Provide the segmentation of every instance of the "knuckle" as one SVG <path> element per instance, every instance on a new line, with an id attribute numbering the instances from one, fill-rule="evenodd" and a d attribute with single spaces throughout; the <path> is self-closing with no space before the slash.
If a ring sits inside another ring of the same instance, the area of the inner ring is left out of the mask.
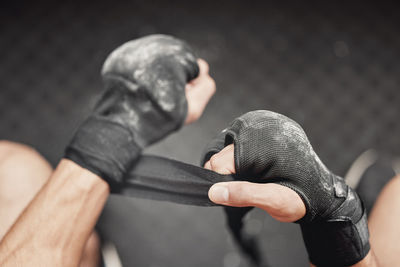
<path id="1" fill-rule="evenodd" d="M 213 154 L 215 155 L 211 156 L 210 160 L 209 160 L 212 170 L 216 170 L 220 169 L 221 165 L 220 158 L 218 154 Z"/>
<path id="2" fill-rule="evenodd" d="M 252 191 L 249 187 L 248 184 L 250 183 L 246 182 L 240 182 L 235 185 L 232 191 L 234 192 L 233 194 L 237 203 L 237 204 L 248 205 L 253 203 L 253 196 Z"/>

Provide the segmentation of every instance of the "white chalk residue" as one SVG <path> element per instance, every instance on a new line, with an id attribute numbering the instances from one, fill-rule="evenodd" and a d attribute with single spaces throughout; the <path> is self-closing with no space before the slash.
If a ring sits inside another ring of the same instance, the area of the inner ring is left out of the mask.
<path id="1" fill-rule="evenodd" d="M 160 54 L 164 58 L 171 57 L 175 61 L 180 63 L 183 68 L 187 68 L 197 60 L 180 41 L 171 37 L 164 35 L 151 35 L 151 36 L 128 42 L 113 51 L 106 61 L 103 66 L 102 73 L 114 73 L 121 74 L 128 78 L 138 82 L 144 87 L 157 89 L 152 91 L 154 98 L 158 100 L 158 103 L 162 109 L 168 112 L 173 111 L 177 105 L 176 100 L 172 91 L 176 90 L 169 74 L 162 72 L 165 70 L 153 63 L 160 58 Z M 152 69 L 148 69 L 150 65 Z"/>
<path id="2" fill-rule="evenodd" d="M 285 122 L 282 123 L 282 135 L 286 137 L 291 142 L 297 145 L 298 150 L 303 154 L 303 159 L 309 160 L 309 165 L 315 169 L 320 174 L 321 180 L 320 180 L 325 189 L 329 190 L 333 189 L 329 181 L 329 178 L 331 174 L 327 167 L 323 163 L 315 152 L 310 143 L 305 133 L 301 127 L 295 122 L 288 118 L 284 116 L 280 115 L 281 116 L 280 120 L 285 119 Z"/>

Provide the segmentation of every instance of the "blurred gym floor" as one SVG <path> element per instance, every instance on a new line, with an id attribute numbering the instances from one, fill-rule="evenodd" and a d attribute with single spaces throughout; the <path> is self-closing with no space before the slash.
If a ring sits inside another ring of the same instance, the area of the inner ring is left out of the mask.
<path id="1" fill-rule="evenodd" d="M 100 69 L 105 58 L 113 49 L 126 41 L 153 33 L 171 34 L 185 40 L 193 46 L 200 56 L 209 62 L 211 73 L 217 84 L 217 92 L 200 120 L 151 148 L 146 153 L 159 154 L 197 165 L 204 145 L 234 118 L 250 110 L 267 109 L 282 113 L 296 120 L 304 127 L 316 151 L 329 168 L 342 176 L 356 156 L 368 148 L 374 148 L 388 155 L 400 156 L 400 63 L 400 32 L 399 8 L 394 4 L 335 1 L 296 2 L 230 1 L 99 1 L 16 1 L 0 4 L 0 138 L 28 144 L 38 149 L 54 166 L 62 156 L 63 149 L 78 126 L 85 118 L 101 91 Z M 224 224 L 224 217 L 221 208 L 203 208 L 111 196 L 98 225 L 105 239 L 114 241 L 125 266 L 171 267 L 182 266 L 221 266 L 228 267 L 248 266 L 247 262 L 236 249 Z M 250 233 L 260 236 L 263 250 L 272 266 L 309 266 L 298 225 L 278 223 L 257 209 L 250 214 L 246 227 Z"/>

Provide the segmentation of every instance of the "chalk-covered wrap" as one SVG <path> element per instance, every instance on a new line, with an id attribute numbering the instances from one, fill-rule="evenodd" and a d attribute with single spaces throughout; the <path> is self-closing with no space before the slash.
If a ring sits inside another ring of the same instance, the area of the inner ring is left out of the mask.
<path id="1" fill-rule="evenodd" d="M 301 197 L 306 207 L 306 215 L 298 221 L 301 227 L 305 243 L 311 262 L 318 266 L 348 266 L 356 263 L 365 257 L 370 248 L 366 213 L 362 203 L 357 194 L 348 186 L 342 178 L 332 173 L 321 161 L 314 151 L 305 133 L 299 124 L 281 114 L 262 110 L 247 113 L 236 119 L 211 144 L 206 151 L 204 162 L 216 151 L 222 142 L 225 146 L 234 142 L 234 154 L 236 173 L 242 179 L 268 183 L 273 182 L 291 188 Z"/>
<path id="2" fill-rule="evenodd" d="M 159 140 L 180 127 L 184 123 L 187 113 L 187 104 L 185 94 L 186 83 L 196 77 L 199 71 L 197 60 L 189 46 L 181 40 L 165 35 L 152 35 L 125 43 L 110 54 L 103 65 L 102 75 L 105 86 L 105 92 L 90 116 L 79 128 L 66 150 L 65 157 L 97 174 L 108 182 L 114 190 L 122 180 L 124 175 L 135 160 L 143 148 Z"/>

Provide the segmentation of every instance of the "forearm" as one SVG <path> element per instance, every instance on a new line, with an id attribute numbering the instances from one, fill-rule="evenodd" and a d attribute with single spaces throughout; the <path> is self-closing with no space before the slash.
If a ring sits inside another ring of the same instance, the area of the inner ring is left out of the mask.
<path id="1" fill-rule="evenodd" d="M 108 185 L 99 177 L 64 158 L 60 163 L 48 182 L 42 189 L 22 214 L 4 238 L 0 246 L 0 266 L 77 266 L 85 243 L 93 229 L 109 194 Z"/>

